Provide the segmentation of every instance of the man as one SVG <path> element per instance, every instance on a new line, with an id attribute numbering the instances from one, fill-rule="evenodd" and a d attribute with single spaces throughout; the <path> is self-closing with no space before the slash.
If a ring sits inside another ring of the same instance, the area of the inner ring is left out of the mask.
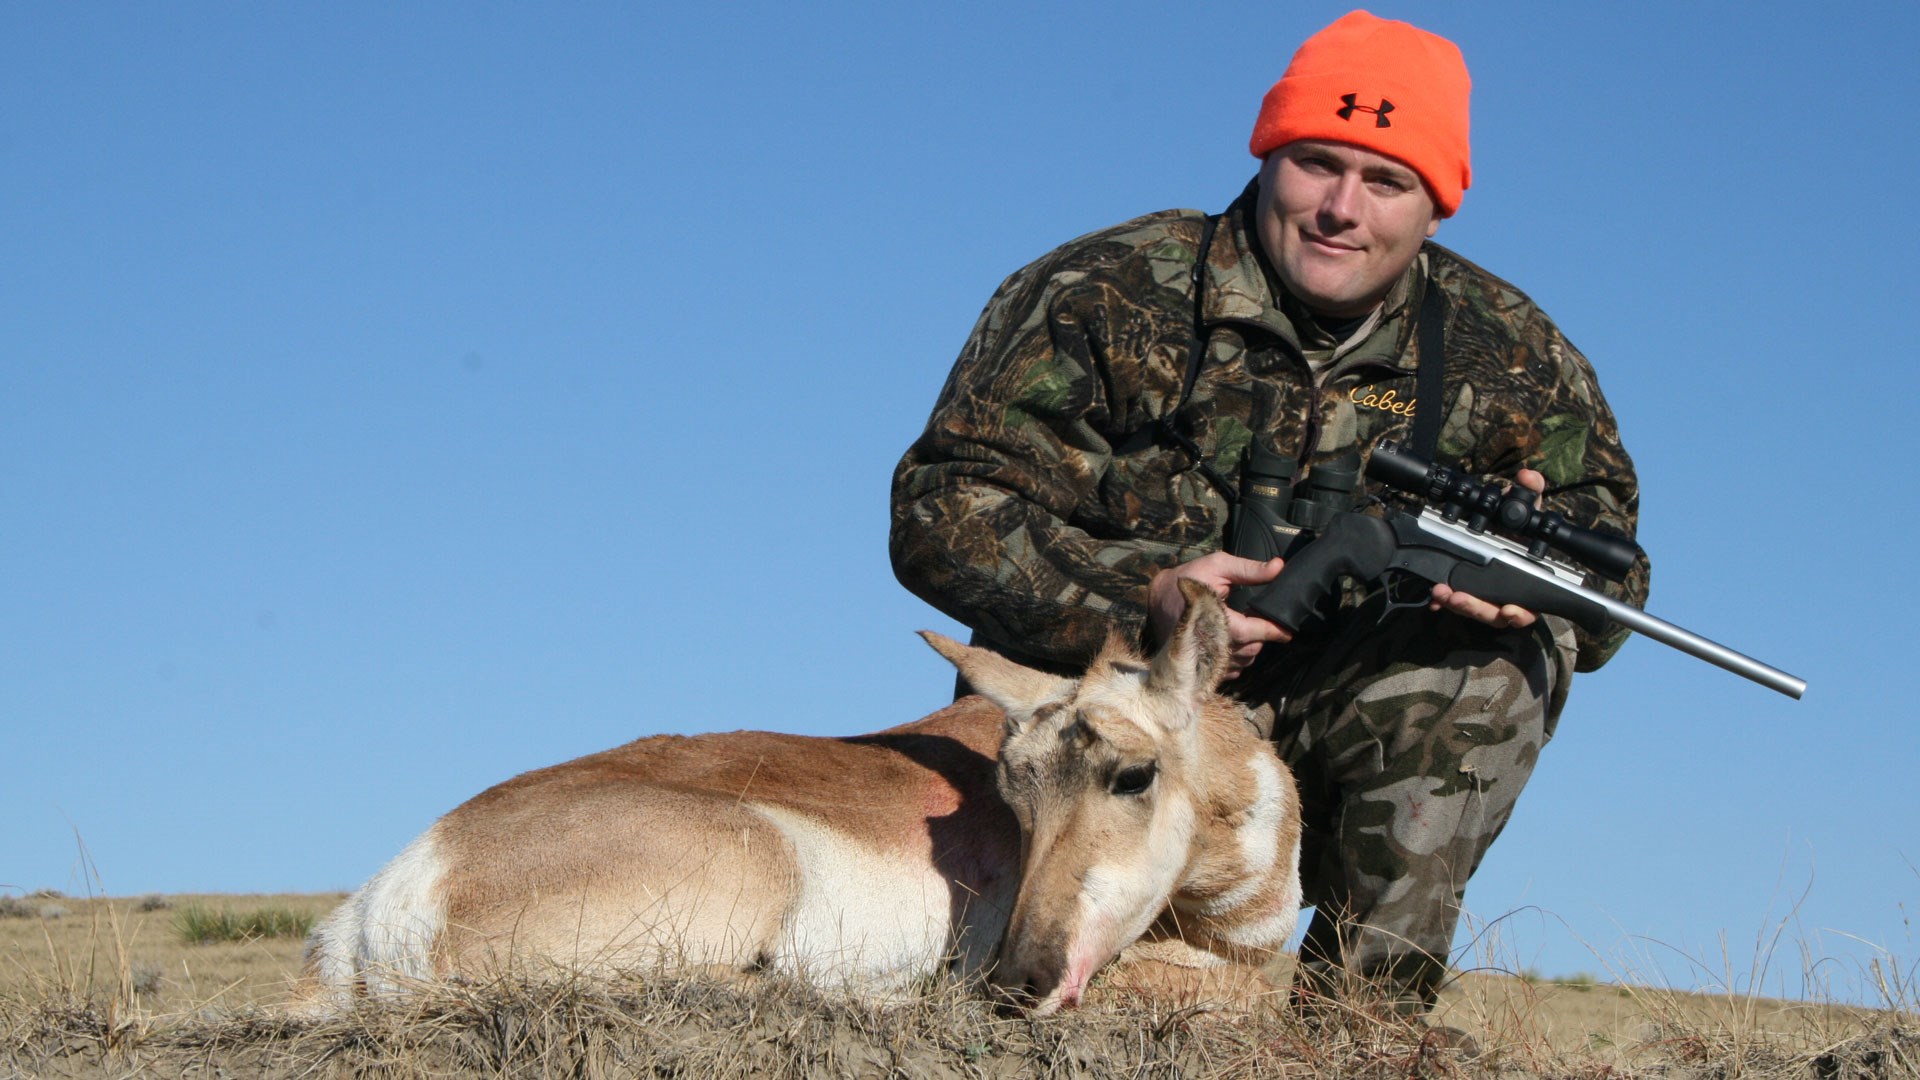
<path id="1" fill-rule="evenodd" d="M 1080 668 L 1113 632 L 1151 644 L 1178 619 L 1182 576 L 1216 589 L 1271 581 L 1282 568 L 1221 552 L 1235 477 L 1254 445 L 1297 461 L 1302 476 L 1387 440 L 1427 439 L 1427 453 L 1467 473 L 1522 483 L 1576 524 L 1633 534 L 1639 496 L 1631 464 L 1588 363 L 1520 291 L 1429 240 L 1470 183 L 1466 67 L 1457 47 L 1436 35 L 1356 10 L 1306 41 L 1262 104 L 1249 147 L 1262 162 L 1258 177 L 1218 219 L 1187 210 L 1156 213 L 1071 242 L 1009 277 L 989 302 L 920 437 L 895 473 L 891 549 L 898 578 L 915 593 L 975 630 L 977 640 L 1039 667 Z M 1443 980 L 1466 881 L 1501 828 L 1558 718 L 1572 672 L 1602 665 L 1626 635 L 1590 638 L 1563 621 L 1438 587 L 1426 607 L 1388 609 L 1377 589 L 1350 588 L 1295 636 L 1255 616 L 1232 616 L 1234 693 L 1272 736 L 1300 782 L 1307 821 L 1302 881 L 1316 913 L 1302 948 L 1300 994 L 1377 995 L 1403 1014 L 1423 1013 Z M 1613 594 L 1644 604 L 1648 575 L 1644 558 Z M 1436 365 L 1440 391 L 1423 395 L 1420 368 Z"/>

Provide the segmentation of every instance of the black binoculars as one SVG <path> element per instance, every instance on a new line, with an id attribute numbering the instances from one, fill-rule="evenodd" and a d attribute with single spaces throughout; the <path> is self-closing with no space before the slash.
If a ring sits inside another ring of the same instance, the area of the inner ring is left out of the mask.
<path id="1" fill-rule="evenodd" d="M 1233 555 L 1263 561 L 1274 557 L 1291 558 L 1332 521 L 1335 514 L 1354 509 L 1361 466 L 1358 451 L 1314 465 L 1305 479 L 1296 483 L 1297 462 L 1256 444 L 1244 464 L 1238 502 L 1231 520 L 1226 550 Z"/>

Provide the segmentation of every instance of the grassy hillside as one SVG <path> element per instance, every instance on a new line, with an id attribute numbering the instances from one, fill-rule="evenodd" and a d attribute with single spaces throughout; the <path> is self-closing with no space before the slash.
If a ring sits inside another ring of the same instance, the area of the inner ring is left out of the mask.
<path id="1" fill-rule="evenodd" d="M 44 896 L 0 902 L 0 1076 L 699 1076 L 1187 1076 L 1816 1077 L 1920 1077 L 1920 1022 L 1909 1000 L 1875 1010 L 1489 975 L 1469 975 L 1447 991 L 1436 1019 L 1474 1034 L 1485 1052 L 1469 1061 L 1422 1038 L 1420 1030 L 1359 1017 L 1311 1030 L 1280 1011 L 1228 1015 L 1111 995 L 1103 1005 L 1044 1022 L 1006 1017 L 953 987 L 890 1006 L 851 1002 L 771 979 L 647 976 L 616 985 L 511 983 L 455 988 L 324 1019 L 301 1019 L 282 1009 L 300 956 L 300 932 L 341 898 L 334 896 L 216 896 L 82 900 Z"/>

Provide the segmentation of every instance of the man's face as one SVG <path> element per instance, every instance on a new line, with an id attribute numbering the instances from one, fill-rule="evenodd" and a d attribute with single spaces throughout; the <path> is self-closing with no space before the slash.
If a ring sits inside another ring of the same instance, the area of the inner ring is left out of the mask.
<path id="1" fill-rule="evenodd" d="M 1269 152 L 1261 169 L 1257 211 L 1260 241 L 1287 288 L 1313 311 L 1333 317 L 1358 317 L 1375 307 L 1416 257 L 1422 241 L 1436 232 L 1439 222 L 1434 204 L 1417 173 L 1396 159 L 1362 148 L 1319 140 L 1299 140 Z"/>

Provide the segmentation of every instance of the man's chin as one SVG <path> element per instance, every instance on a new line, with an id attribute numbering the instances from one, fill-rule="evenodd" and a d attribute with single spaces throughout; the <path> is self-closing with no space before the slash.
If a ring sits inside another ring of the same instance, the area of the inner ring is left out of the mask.
<path id="1" fill-rule="evenodd" d="M 1369 296 L 1366 290 L 1359 289 L 1343 275 L 1290 275 L 1281 273 L 1282 280 L 1294 297 L 1316 314 L 1333 318 L 1350 318 L 1367 313 L 1378 303 L 1378 299 Z"/>

